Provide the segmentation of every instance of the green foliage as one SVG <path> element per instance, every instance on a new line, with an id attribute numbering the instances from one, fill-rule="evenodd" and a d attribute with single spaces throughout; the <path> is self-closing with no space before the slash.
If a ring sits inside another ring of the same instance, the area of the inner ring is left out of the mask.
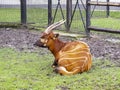
<path id="1" fill-rule="evenodd" d="M 21 21 L 20 18 L 20 9 L 18 8 L 0 8 L 0 22 L 20 22 Z"/>
<path id="2" fill-rule="evenodd" d="M 110 17 L 108 18 L 106 18 L 106 12 L 104 11 L 94 11 L 93 16 L 92 14 L 91 24 L 92 26 L 96 26 L 104 28 L 107 28 L 118 29 L 119 31 L 120 27 L 120 18 L 119 20 L 120 16 L 120 12 L 118 11 L 111 11 L 110 13 Z M 45 28 L 47 26 L 48 22 L 48 10 L 44 8 L 29 8 L 28 6 L 27 11 L 27 22 L 29 23 L 29 27 L 32 28 L 34 27 L 35 28 L 39 30 L 43 30 L 43 28 Z M 0 22 L 20 22 L 20 9 L 18 8 L 0 8 Z M 79 10 L 76 10 L 71 26 L 71 31 L 74 32 L 78 33 L 79 32 L 83 32 L 85 30 L 83 24 L 83 22 L 82 22 Z M 62 19 L 62 15 L 60 11 L 60 9 L 58 9 L 55 20 L 55 22 L 60 20 Z M 85 24 L 85 17 L 86 19 L 85 11 L 82 11 L 82 14 L 84 21 Z M 64 18 L 66 17 L 66 12 L 64 8 L 63 10 Z M 52 12 L 52 14 L 54 18 L 55 10 L 54 8 Z M 65 28 L 63 25 L 62 29 L 65 30 Z"/>
<path id="3" fill-rule="evenodd" d="M 110 11 L 110 16 L 115 18 L 119 18 L 120 20 L 120 11 L 112 11 L 111 13 Z"/>
<path id="4" fill-rule="evenodd" d="M 120 22 L 119 24 L 120 20 L 120 19 L 112 18 L 108 17 L 110 18 L 93 18 L 91 21 L 91 25 L 94 26 L 95 26 L 103 28 L 109 28 L 117 30 L 120 30 Z"/>
<path id="5" fill-rule="evenodd" d="M 42 25 L 42 27 L 47 25 L 48 17 L 47 13 L 47 9 L 35 8 L 28 8 L 27 11 L 27 19 L 29 23 L 35 23 L 35 25 L 41 27 Z"/>
<path id="6" fill-rule="evenodd" d="M 53 72 L 51 65 L 54 59 L 52 55 L 50 54 L 45 54 L 41 55 L 40 53 L 42 52 L 36 53 L 22 52 L 16 51 L 12 49 L 6 48 L 1 48 L 0 51 L 0 90 L 70 90 L 98 90 L 119 90 L 120 88 L 120 68 L 115 66 L 113 63 L 107 60 L 102 60 L 94 59 L 93 62 L 92 68 L 90 71 L 82 73 L 83 74 L 78 74 L 70 76 L 62 76 Z"/>

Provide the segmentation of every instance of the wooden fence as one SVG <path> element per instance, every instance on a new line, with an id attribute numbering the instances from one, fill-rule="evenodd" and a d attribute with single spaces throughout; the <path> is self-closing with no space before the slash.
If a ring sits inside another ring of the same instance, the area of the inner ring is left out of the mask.
<path id="1" fill-rule="evenodd" d="M 109 6 L 120 7 L 120 3 L 110 2 L 109 1 L 109 0 L 106 1 L 108 2 L 100 2 L 96 1 L 86 0 L 86 30 L 88 37 L 89 35 L 91 30 L 103 32 L 115 33 L 120 34 L 120 30 L 116 30 L 104 28 L 100 28 L 92 26 L 91 25 L 90 21 L 91 23 L 91 13 L 90 10 L 91 12 L 91 7 L 92 5 L 101 6 L 107 6 L 107 17 L 109 14 Z"/>
<path id="2" fill-rule="evenodd" d="M 118 7 L 120 7 L 120 3 L 110 2 L 108 1 L 110 0 L 106 0 L 106 2 L 100 2 L 97 0 L 96 1 L 86 0 L 86 3 L 82 3 L 84 2 L 81 0 L 76 0 L 75 6 L 73 9 L 72 4 L 72 0 L 66 0 L 66 16 L 63 15 L 62 6 L 61 8 L 60 0 L 58 0 L 57 6 L 55 10 L 55 14 L 53 16 L 52 13 L 52 0 L 48 0 L 48 25 L 52 24 L 54 21 L 56 16 L 56 12 L 57 12 L 59 6 L 62 15 L 62 19 L 66 19 L 66 21 L 65 26 L 67 31 L 69 31 L 71 27 L 71 25 L 76 9 L 77 6 L 78 8 L 78 12 L 79 10 L 81 20 L 82 22 L 87 36 L 90 36 L 90 32 L 91 30 L 98 31 L 106 32 L 115 33 L 119 33 L 120 35 L 120 30 L 115 30 L 103 28 L 99 28 L 97 27 L 91 26 L 91 6 L 106 6 L 106 14 L 107 18 L 109 16 L 110 8 L 109 6 Z M 26 4 L 27 6 L 26 0 L 20 0 L 21 18 L 21 24 L 25 24 L 23 25 L 27 24 L 27 11 Z M 86 16 L 84 19 L 81 11 L 81 8 L 79 2 L 80 1 L 81 1 L 81 3 L 85 12 L 86 12 Z"/>

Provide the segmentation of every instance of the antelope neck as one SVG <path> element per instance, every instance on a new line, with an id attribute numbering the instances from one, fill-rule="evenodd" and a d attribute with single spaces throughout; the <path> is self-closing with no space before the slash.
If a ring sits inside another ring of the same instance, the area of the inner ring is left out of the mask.
<path id="1" fill-rule="evenodd" d="M 54 56 L 57 56 L 57 54 L 61 49 L 62 48 L 64 47 L 66 43 L 61 41 L 57 39 L 52 43 L 53 44 L 48 47 L 51 52 L 52 52 Z"/>

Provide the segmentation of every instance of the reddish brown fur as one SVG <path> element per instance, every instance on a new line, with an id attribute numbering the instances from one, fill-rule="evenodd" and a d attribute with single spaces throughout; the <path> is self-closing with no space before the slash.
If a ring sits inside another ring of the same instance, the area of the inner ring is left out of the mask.
<path id="1" fill-rule="evenodd" d="M 84 71 L 88 71 L 91 67 L 92 62 L 91 55 L 88 45 L 85 43 L 80 41 L 68 42 L 64 42 L 60 41 L 57 37 L 59 35 L 53 34 L 52 30 L 49 34 L 43 33 L 43 34 L 40 39 L 36 43 L 36 45 L 41 47 L 44 46 L 48 47 L 48 48 L 53 54 L 55 58 L 55 60 L 53 64 L 54 69 L 59 73 L 63 75 L 71 75 L 84 72 Z"/>

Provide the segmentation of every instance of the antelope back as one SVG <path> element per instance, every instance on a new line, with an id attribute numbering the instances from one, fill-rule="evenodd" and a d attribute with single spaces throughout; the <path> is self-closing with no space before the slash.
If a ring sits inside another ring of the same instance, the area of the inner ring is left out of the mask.
<path id="1" fill-rule="evenodd" d="M 71 42 L 69 43 L 63 48 L 62 49 L 59 53 L 58 65 L 61 66 L 65 67 L 68 71 L 73 71 L 75 69 L 79 68 L 80 72 L 86 71 L 90 69 L 92 63 L 91 58 L 91 56 L 89 48 L 87 44 L 83 42 L 79 42 L 75 41 L 76 42 Z"/>

